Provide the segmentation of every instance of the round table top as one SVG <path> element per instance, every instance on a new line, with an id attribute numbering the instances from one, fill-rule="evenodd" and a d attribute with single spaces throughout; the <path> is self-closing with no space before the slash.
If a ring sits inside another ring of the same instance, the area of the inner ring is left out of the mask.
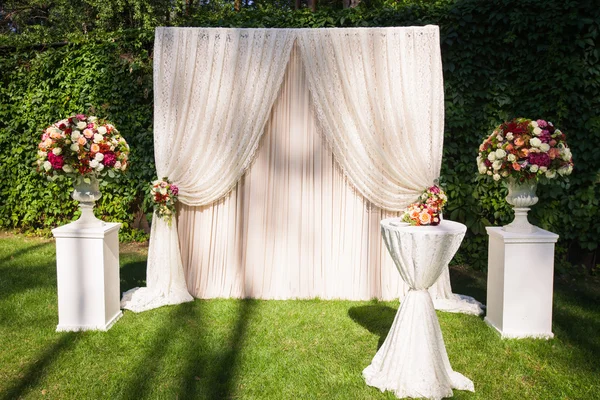
<path id="1" fill-rule="evenodd" d="M 465 225 L 454 221 L 442 220 L 438 226 L 413 226 L 408 223 L 401 221 L 398 217 L 385 219 L 380 222 L 382 228 L 390 230 L 409 233 L 437 234 L 441 235 L 446 234 L 454 234 L 465 233 L 467 229 Z"/>

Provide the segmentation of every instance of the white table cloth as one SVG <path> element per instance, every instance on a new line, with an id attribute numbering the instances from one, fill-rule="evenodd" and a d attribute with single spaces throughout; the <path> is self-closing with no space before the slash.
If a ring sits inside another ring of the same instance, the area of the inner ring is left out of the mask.
<path id="1" fill-rule="evenodd" d="M 400 397 L 439 399 L 453 395 L 452 389 L 475 391 L 473 382 L 461 374 L 452 370 L 445 347 L 441 331 L 430 294 L 427 289 L 433 285 L 458 249 L 466 231 L 466 227 L 458 223 L 444 220 L 439 226 L 414 227 L 401 222 L 396 218 L 381 221 L 382 234 L 387 247 L 403 279 L 410 288 L 399 309 L 386 339 L 369 366 L 362 372 L 367 384 L 378 388 L 383 391 L 390 390 Z"/>

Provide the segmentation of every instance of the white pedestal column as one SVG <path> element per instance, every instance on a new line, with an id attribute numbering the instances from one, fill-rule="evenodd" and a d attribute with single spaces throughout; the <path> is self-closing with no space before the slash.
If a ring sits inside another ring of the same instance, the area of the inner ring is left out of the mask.
<path id="1" fill-rule="evenodd" d="M 58 301 L 59 322 L 56 331 L 107 330 L 123 315 L 120 308 L 119 251 L 118 233 L 121 223 L 106 223 L 98 227 L 82 228 L 72 223 L 52 230 L 53 234 L 56 239 Z"/>
<path id="2" fill-rule="evenodd" d="M 497 330 L 503 338 L 552 338 L 552 310 L 554 259 L 554 247 L 559 235 L 538 228 L 534 233 L 518 233 L 505 231 L 500 227 L 488 227 L 489 243 L 487 293 L 487 310 L 485 322 Z"/>

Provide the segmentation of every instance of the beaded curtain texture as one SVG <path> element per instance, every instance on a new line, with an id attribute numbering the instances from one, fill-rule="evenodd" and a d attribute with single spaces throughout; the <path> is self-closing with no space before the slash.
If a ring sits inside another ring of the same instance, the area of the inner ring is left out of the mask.
<path id="1" fill-rule="evenodd" d="M 156 33 L 154 63 L 155 122 L 154 127 L 156 169 L 159 177 L 167 176 L 180 187 L 180 203 L 190 207 L 207 206 L 221 200 L 237 186 L 256 156 L 257 150 L 282 82 L 294 43 L 298 46 L 319 129 L 345 178 L 368 202 L 388 212 L 399 211 L 411 202 L 439 176 L 443 142 L 443 88 L 438 26 L 392 28 L 305 29 L 157 28 Z M 172 247 L 179 242 L 176 220 L 172 225 L 162 224 L 154 217 L 149 250 L 147 288 L 127 292 L 122 307 L 138 311 L 191 300 L 187 292 L 180 251 Z"/>

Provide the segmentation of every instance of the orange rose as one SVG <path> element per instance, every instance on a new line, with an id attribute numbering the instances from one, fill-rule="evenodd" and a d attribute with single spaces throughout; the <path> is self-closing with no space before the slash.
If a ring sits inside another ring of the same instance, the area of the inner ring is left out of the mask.
<path id="1" fill-rule="evenodd" d="M 92 152 L 97 153 L 100 149 L 98 144 L 94 143 L 95 144 L 92 144 L 90 149 L 91 151 Z"/>
<path id="2" fill-rule="evenodd" d="M 524 145 L 524 140 L 521 138 L 516 138 L 514 141 L 514 142 L 516 146 L 516 147 L 520 147 Z"/>
<path id="3" fill-rule="evenodd" d="M 425 210 L 419 214 L 419 222 L 424 225 L 430 224 L 431 222 L 431 215 Z"/>
<path id="4" fill-rule="evenodd" d="M 85 145 L 87 142 L 86 138 L 82 136 L 80 136 L 77 141 L 79 145 Z"/>
<path id="5" fill-rule="evenodd" d="M 555 148 L 551 148 L 548 152 L 548 154 L 550 159 L 554 159 L 558 157 L 559 157 L 560 153 L 559 149 Z"/>
<path id="6" fill-rule="evenodd" d="M 509 144 L 507 145 L 505 150 L 508 152 L 512 151 L 514 148 L 512 144 Z"/>
<path id="7" fill-rule="evenodd" d="M 519 164 L 515 162 L 515 163 L 512 164 L 512 168 L 516 171 L 520 171 L 521 169 L 521 168 L 520 164 Z"/>

